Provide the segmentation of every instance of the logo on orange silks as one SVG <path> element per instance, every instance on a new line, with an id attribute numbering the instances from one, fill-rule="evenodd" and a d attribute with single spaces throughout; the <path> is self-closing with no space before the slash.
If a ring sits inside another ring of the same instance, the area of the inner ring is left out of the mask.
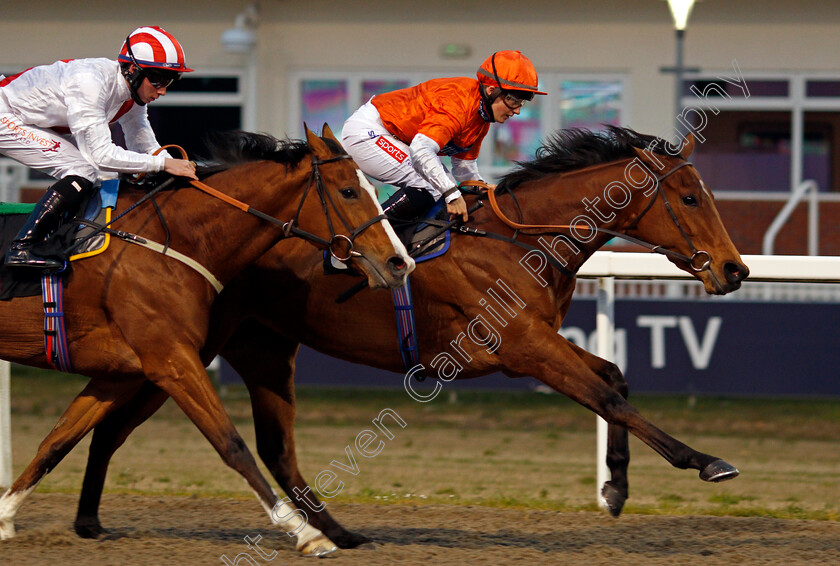
<path id="1" fill-rule="evenodd" d="M 381 136 L 376 140 L 376 145 L 378 146 L 400 163 L 403 163 L 407 157 L 407 154 L 395 146 L 382 136 Z"/>

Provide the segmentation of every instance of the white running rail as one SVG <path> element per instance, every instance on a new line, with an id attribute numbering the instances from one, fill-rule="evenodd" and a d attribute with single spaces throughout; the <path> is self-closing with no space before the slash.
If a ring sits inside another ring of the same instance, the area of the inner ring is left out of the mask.
<path id="1" fill-rule="evenodd" d="M 609 252 L 595 252 L 578 273 L 578 278 L 594 278 L 599 280 L 597 325 L 598 345 L 598 355 L 606 359 L 614 360 L 614 322 L 615 279 L 690 279 L 690 275 L 678 269 L 662 255 L 649 253 Z M 840 257 L 824 256 L 778 256 L 746 255 L 741 257 L 750 269 L 749 281 L 814 282 L 840 283 Z M 9 486 L 12 481 L 9 368 L 8 362 L 0 361 L 0 486 Z M 605 462 L 606 446 L 606 423 L 598 417 L 598 476 L 597 497 L 600 503 L 600 487 L 609 477 Z"/>
<path id="2" fill-rule="evenodd" d="M 661 255 L 649 253 L 597 252 L 583 266 L 578 273 L 578 278 L 595 278 L 599 280 L 597 304 L 597 355 L 615 362 L 614 326 L 615 279 L 687 279 L 693 276 L 680 270 Z M 828 283 L 840 283 L 840 257 L 826 256 L 778 256 L 746 255 L 741 258 L 751 271 L 747 281 L 815 282 Z M 607 423 L 597 416 L 597 472 L 596 495 L 599 505 L 604 506 L 600 493 L 604 482 L 610 479 L 610 475 L 606 463 L 607 437 Z"/>

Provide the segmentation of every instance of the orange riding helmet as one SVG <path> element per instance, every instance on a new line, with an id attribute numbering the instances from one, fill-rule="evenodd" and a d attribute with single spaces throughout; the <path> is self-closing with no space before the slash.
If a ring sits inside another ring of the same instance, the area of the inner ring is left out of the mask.
<path id="1" fill-rule="evenodd" d="M 494 53 L 484 61 L 477 71 L 477 77 L 480 83 L 489 86 L 496 86 L 505 91 L 516 91 L 524 93 L 530 93 L 529 99 L 535 95 L 546 95 L 547 93 L 538 90 L 538 75 L 531 61 L 519 51 L 504 50 Z"/>

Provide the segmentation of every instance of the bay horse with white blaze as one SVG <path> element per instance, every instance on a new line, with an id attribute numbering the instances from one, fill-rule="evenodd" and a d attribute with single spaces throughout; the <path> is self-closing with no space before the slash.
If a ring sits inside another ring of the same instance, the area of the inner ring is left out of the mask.
<path id="1" fill-rule="evenodd" d="M 594 411 L 609 423 L 607 462 L 612 475 L 601 491 L 611 513 L 618 517 L 628 496 L 629 430 L 677 468 L 698 470 L 705 482 L 735 478 L 739 471 L 716 456 L 700 453 L 656 428 L 627 402 L 628 384 L 617 366 L 569 342 L 558 333 L 576 284 L 574 278 L 545 262 L 541 268 L 523 261 L 528 251 L 497 239 L 455 236 L 446 255 L 418 265 L 412 277 L 420 361 L 433 378 L 441 368 L 457 369 L 457 378 L 476 377 L 500 370 L 512 377 L 531 376 Z M 694 145 L 691 137 L 675 152 L 661 140 L 624 129 L 612 129 L 607 135 L 574 130 L 560 133 L 540 150 L 535 161 L 523 163 L 500 182 L 498 200 L 502 215 L 536 226 L 572 222 L 576 237 L 568 237 L 570 227 L 518 229 L 517 242 L 555 254 L 555 265 L 573 273 L 616 232 L 654 245 L 679 267 L 699 279 L 711 295 L 736 291 L 748 272 L 722 224 L 711 193 L 687 159 Z M 298 242 L 284 242 L 275 247 L 228 286 L 212 310 L 212 331 L 202 353 L 206 362 L 219 352 L 243 378 L 251 396 L 259 455 L 285 492 L 308 517 L 309 522 L 342 548 L 354 547 L 369 539 L 346 530 L 325 510 L 311 507 L 318 499 L 298 470 L 294 440 L 295 395 L 293 381 L 296 351 L 301 343 L 343 359 L 401 373 L 405 370 L 396 343 L 393 300 L 385 293 L 361 292 L 339 308 L 333 300 L 353 282 L 345 276 L 322 276 L 322 257 Z M 131 432 L 165 402 L 168 393 L 147 382 L 142 392 L 95 429 L 75 527 L 80 536 L 96 536 L 103 531 L 97 513 L 109 458 Z M 486 207 L 472 214 L 470 227 L 512 238 L 516 231 Z M 509 302 L 515 317 L 496 306 L 497 320 L 481 299 L 502 280 L 525 307 Z M 454 343 L 463 354 L 440 363 L 440 353 L 452 352 Z M 268 302 L 264 298 L 280 293 L 285 300 Z M 598 230 L 589 234 L 586 223 L 597 222 Z M 465 339 L 471 324 L 475 332 Z M 298 497 L 308 493 L 309 502 Z"/>
<path id="2" fill-rule="evenodd" d="M 343 256 L 367 275 L 372 286 L 402 286 L 414 265 L 383 215 L 372 188 L 326 127 L 323 140 L 306 129 L 306 141 L 281 141 L 265 136 L 240 136 L 236 141 L 250 145 L 254 158 L 206 178 L 207 186 L 219 192 L 219 199 L 185 185 L 156 194 L 156 207 L 140 206 L 120 219 L 115 227 L 148 240 L 165 241 L 172 249 L 189 257 L 212 275 L 206 279 L 194 268 L 116 238 L 109 251 L 73 265 L 64 299 L 67 336 L 74 371 L 92 378 L 42 442 L 35 457 L 0 500 L 0 537 L 14 537 L 14 517 L 22 502 L 44 476 L 91 430 L 150 383 L 172 397 L 227 463 L 245 479 L 275 523 L 283 526 L 291 510 L 273 491 L 225 411 L 205 371 L 199 352 L 207 338 L 211 304 L 218 298 L 211 279 L 225 285 L 287 235 L 298 235 Z M 29 297 L 0 302 L 0 358 L 37 367 L 48 367 L 44 349 L 42 298 Z M 298 545 L 302 552 L 320 554 L 335 549 L 315 528 L 307 527 L 298 530 Z M 126 209 L 144 196 L 142 191 L 130 190 L 118 198 L 118 210 Z"/>

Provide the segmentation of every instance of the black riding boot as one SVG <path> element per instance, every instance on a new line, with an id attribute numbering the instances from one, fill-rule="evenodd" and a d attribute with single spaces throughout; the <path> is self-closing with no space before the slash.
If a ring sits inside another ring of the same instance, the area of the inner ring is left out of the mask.
<path id="1" fill-rule="evenodd" d="M 30 251 L 31 246 L 42 241 L 45 237 L 59 226 L 67 209 L 67 199 L 54 190 L 50 188 L 40 200 L 13 242 L 5 256 L 5 265 L 12 267 L 30 267 L 42 269 L 55 269 L 63 266 L 63 262 L 48 258 L 39 257 Z"/>
<path id="2" fill-rule="evenodd" d="M 406 221 L 416 220 L 426 213 L 435 203 L 434 199 L 427 191 L 413 188 L 406 188 L 396 191 L 382 206 L 384 211 L 389 220 Z"/>

